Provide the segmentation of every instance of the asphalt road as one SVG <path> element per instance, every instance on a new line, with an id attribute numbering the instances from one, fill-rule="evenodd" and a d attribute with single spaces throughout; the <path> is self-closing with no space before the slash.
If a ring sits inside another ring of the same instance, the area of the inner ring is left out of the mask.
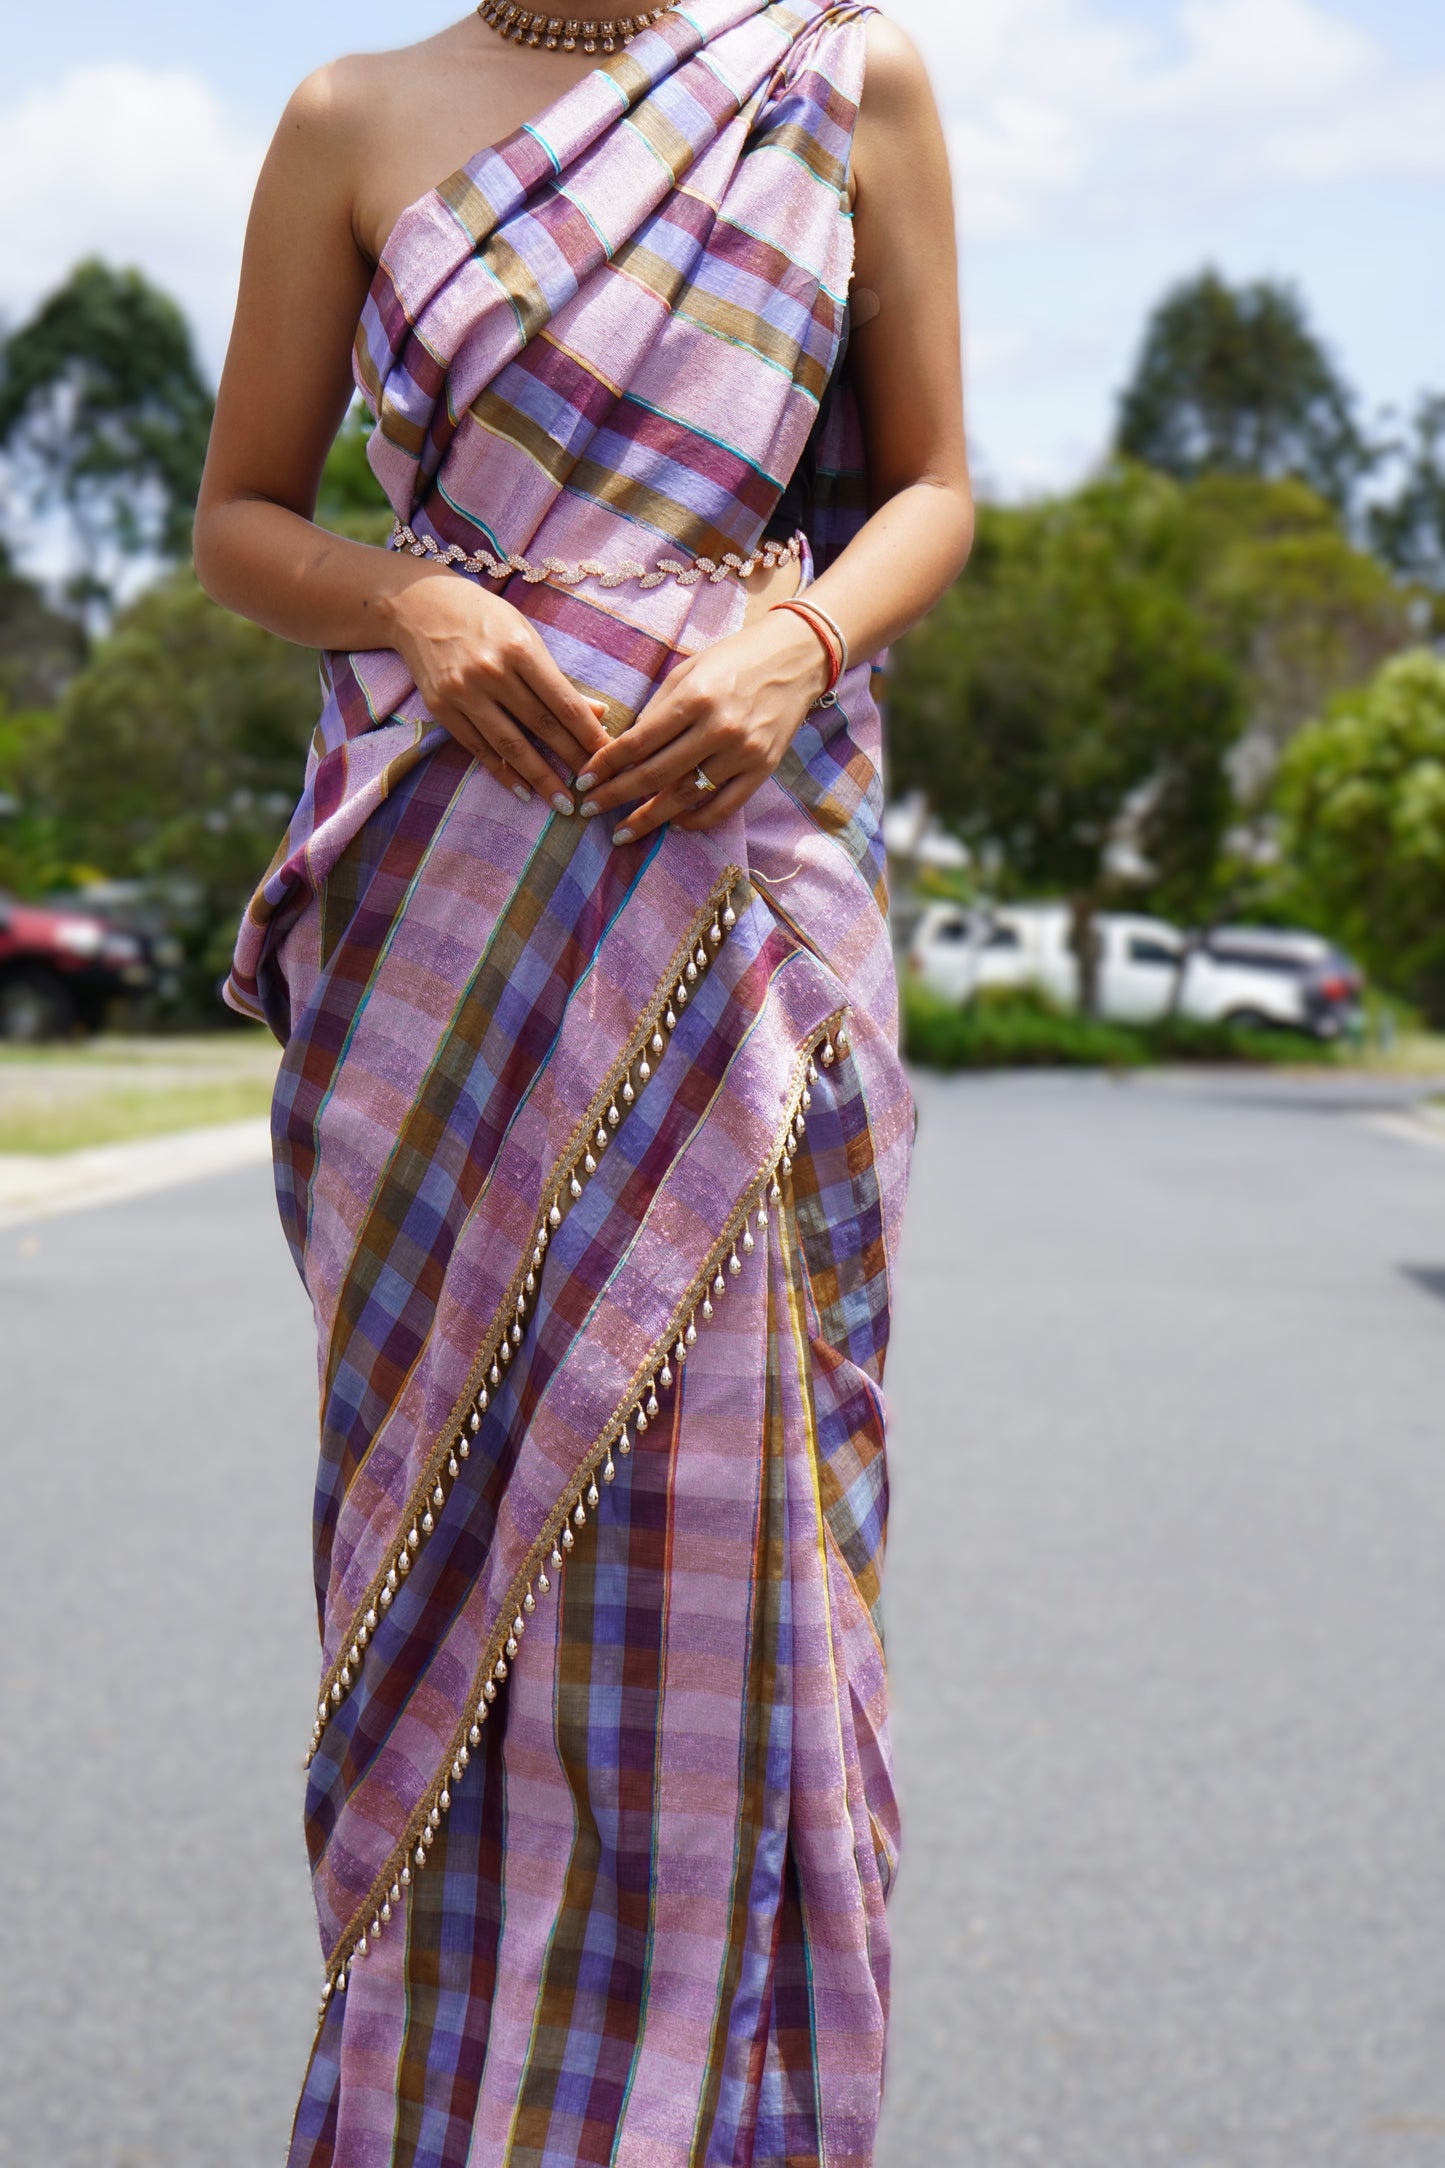
<path id="1" fill-rule="evenodd" d="M 1445 1152 L 1374 1127 L 1351 1087 L 1046 1079 L 927 1080 L 893 1363 L 895 1512 L 887 1597 L 906 1853 L 895 1905 L 895 2025 L 880 2168 L 1433 2168 L 1445 2160 L 1445 1741 L 1440 1680 L 1445 1624 Z M 310 2036 L 317 1972 L 297 1815 L 314 1651 L 307 1544 L 315 1379 L 308 1317 L 258 1169 L 0 1234 L 0 1481 L 8 1626 L 0 1667 L 0 1841 L 7 1866 L 0 1987 L 0 2162 L 34 2168 L 274 2168 Z"/>

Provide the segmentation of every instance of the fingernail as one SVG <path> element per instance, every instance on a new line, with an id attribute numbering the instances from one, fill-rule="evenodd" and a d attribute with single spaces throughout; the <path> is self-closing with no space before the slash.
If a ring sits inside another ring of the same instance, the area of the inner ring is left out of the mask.
<path id="1" fill-rule="evenodd" d="M 580 793 L 584 793 L 593 788 L 597 780 L 594 774 L 588 772 L 577 777 L 574 788 Z"/>
<path id="2" fill-rule="evenodd" d="M 527 785 L 521 783 L 517 783 L 512 786 L 514 794 L 521 803 L 530 804 L 533 794 Z"/>
<path id="3" fill-rule="evenodd" d="M 626 845 L 634 840 L 633 831 L 625 825 L 614 830 L 611 841 L 615 845 Z"/>
<path id="4" fill-rule="evenodd" d="M 555 811 L 560 815 L 571 816 L 575 810 L 573 802 L 570 796 L 564 792 L 558 792 L 552 796 L 551 803 Z"/>
<path id="5" fill-rule="evenodd" d="M 587 820 L 597 816 L 603 809 L 598 805 L 590 801 L 584 800 L 578 809 L 582 819 Z"/>

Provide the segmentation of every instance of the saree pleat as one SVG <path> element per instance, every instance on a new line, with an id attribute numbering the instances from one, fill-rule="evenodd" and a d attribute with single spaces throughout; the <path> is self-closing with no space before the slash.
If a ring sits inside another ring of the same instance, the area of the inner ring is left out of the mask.
<path id="1" fill-rule="evenodd" d="M 743 812 L 704 835 L 667 830 L 629 846 L 507 794 L 434 724 L 395 654 L 326 657 L 327 696 L 296 814 L 243 925 L 228 997 L 285 1042 L 272 1123 L 281 1221 L 316 1312 L 321 1443 L 312 1532 L 322 1657 L 305 1816 L 327 1990 L 292 2140 L 291 2168 L 866 2167 L 879 2111 L 888 1997 L 886 1897 L 898 1859 L 879 1604 L 887 1499 L 882 1379 L 912 1116 L 899 1063 L 880 836 L 882 735 L 866 666 L 854 668 Z M 843 347 L 852 240 L 845 188 L 867 9 L 823 0 L 695 0 L 402 214 L 358 328 L 356 375 L 378 419 L 369 454 L 416 549 L 501 564 L 483 578 L 527 614 L 561 667 L 624 729 L 670 669 L 741 623 L 738 580 L 807 447 L 813 532 L 795 544 L 805 569 L 844 546 L 865 504 L 856 412 L 833 367 Z"/>

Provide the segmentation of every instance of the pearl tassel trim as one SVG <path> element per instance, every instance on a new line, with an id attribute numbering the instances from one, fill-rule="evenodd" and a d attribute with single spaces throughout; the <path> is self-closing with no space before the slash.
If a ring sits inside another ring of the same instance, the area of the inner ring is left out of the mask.
<path id="1" fill-rule="evenodd" d="M 561 1512 L 540 1539 L 501 1612 L 514 1611 L 510 1628 L 497 1628 L 479 1671 L 482 1682 L 473 1713 L 453 1742 L 453 1757 L 438 1787 L 420 1804 L 389 1866 L 342 1942 L 347 1950 L 323 1986 L 318 2017 L 323 2018 L 334 1993 L 345 1993 L 349 1976 L 389 1925 L 416 1873 L 423 1871 L 442 1821 L 466 1773 L 539 1598 L 548 1595 L 601 1497 L 599 1486 L 616 1480 L 616 1459 L 632 1452 L 633 1434 L 643 1435 L 662 1412 L 658 1392 L 672 1387 L 698 1337 L 698 1320 L 706 1324 L 756 1246 L 753 1225 L 766 1232 L 770 1208 L 779 1205 L 804 1135 L 819 1063 L 826 1068 L 850 1050 L 841 1011 L 825 1027 L 796 1070 L 785 1128 L 743 1207 L 733 1216 L 646 1365 L 633 1382 L 602 1438 L 565 1492 Z"/>
<path id="2" fill-rule="evenodd" d="M 572 586 L 591 578 L 608 590 L 635 581 L 644 589 L 655 588 L 674 578 L 681 586 L 692 586 L 703 580 L 715 584 L 734 576 L 742 581 L 759 567 L 770 570 L 801 559 L 801 541 L 795 534 L 787 543 L 768 542 L 745 558 L 729 551 L 719 560 L 700 555 L 690 559 L 658 558 L 650 568 L 641 561 L 627 558 L 611 569 L 598 560 L 570 562 L 549 555 L 534 563 L 518 552 L 502 558 L 485 549 L 469 555 L 455 543 L 444 547 L 431 535 L 418 535 L 409 524 L 397 520 L 388 546 L 470 573 L 500 579 L 519 573 L 529 585 L 549 581 Z"/>
<path id="3" fill-rule="evenodd" d="M 674 956 L 625 1058 L 599 1093 L 552 1174 L 552 1202 L 540 1218 L 530 1255 L 519 1268 L 463 1393 L 400 1522 L 404 1533 L 357 1609 L 339 1655 L 323 1678 L 305 1766 L 310 1767 L 330 1719 L 360 1676 L 367 1648 L 447 1502 L 448 1482 L 455 1483 L 491 1401 L 521 1342 L 549 1242 L 595 1172 L 615 1130 L 651 1078 L 698 979 L 738 921 L 731 897 L 742 875 L 731 866 Z"/>

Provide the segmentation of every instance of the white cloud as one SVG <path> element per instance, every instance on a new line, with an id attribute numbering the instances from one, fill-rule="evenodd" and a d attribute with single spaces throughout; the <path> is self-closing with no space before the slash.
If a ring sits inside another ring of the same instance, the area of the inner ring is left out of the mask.
<path id="1" fill-rule="evenodd" d="M 1296 114 L 1338 109 L 1377 63 L 1376 49 L 1360 32 L 1311 0 L 1183 0 L 1178 17 L 1183 53 L 1177 64 L 1138 84 L 1140 105 L 1155 117 L 1201 121 L 1206 125 L 1275 123 Z"/>
<path id="2" fill-rule="evenodd" d="M 1445 74 L 1406 68 L 1361 0 L 1089 0 L 884 0 L 924 48 L 944 109 L 959 186 L 971 404 L 982 442 L 1011 486 L 1076 472 L 1098 449 L 1143 316 L 1165 282 L 1212 256 L 1238 271 L 1327 266 L 1340 325 L 1352 330 L 1366 315 L 1352 299 L 1369 281 L 1341 252 L 1378 251 L 1373 240 L 1341 233 L 1339 184 L 1397 183 L 1423 207 L 1430 184 L 1445 179 Z M 187 308 L 209 369 L 218 369 L 229 325 L 245 215 L 265 142 L 228 104 L 225 77 L 110 64 L 73 69 L 50 88 L 0 103 L 0 316 L 14 323 L 86 253 L 139 265 Z M 1399 362 L 1397 324 L 1381 330 L 1377 396 L 1401 395 L 1434 361 Z"/>
<path id="3" fill-rule="evenodd" d="M 114 64 L 74 69 L 53 88 L 35 92 L 0 112 L 0 308 L 12 326 L 84 256 L 97 253 L 120 265 L 137 265 L 181 302 L 196 327 L 207 364 L 216 371 L 229 329 L 244 223 L 265 143 L 235 118 L 208 84 L 188 73 Z"/>
<path id="4" fill-rule="evenodd" d="M 1361 0 L 1049 0 L 887 0 L 888 9 L 916 39 L 929 65 L 945 120 L 958 189 L 970 419 L 989 479 L 1010 493 L 1073 480 L 1099 457 L 1145 316 L 1167 284 L 1214 260 L 1232 275 L 1305 276 L 1311 306 L 1322 291 L 1353 340 L 1369 398 L 1400 397 L 1435 363 L 1426 302 L 1414 302 L 1412 359 L 1400 357 L 1402 324 L 1389 325 L 1400 282 L 1380 274 L 1381 230 L 1351 208 L 1367 188 L 1387 187 L 1418 248 L 1432 187 L 1445 178 L 1445 71 L 1409 68 Z"/>
<path id="5" fill-rule="evenodd" d="M 954 153 L 965 240 L 1031 232 L 1059 222 L 1075 230 L 1158 224 L 1186 205 L 1240 195 L 1265 184 L 1445 177 L 1445 74 L 1409 75 L 1379 44 L 1320 0 L 1177 0 L 1147 29 L 1112 18 L 1103 0 L 903 0 L 892 8 L 920 42 L 934 74 Z"/>
<path id="6" fill-rule="evenodd" d="M 948 129 L 951 162 L 958 182 L 961 220 L 969 231 L 994 236 L 1028 229 L 1042 204 L 1076 184 L 1084 171 L 1085 155 L 1079 133 L 1066 111 L 1005 89 L 985 113 L 953 119 Z"/>

